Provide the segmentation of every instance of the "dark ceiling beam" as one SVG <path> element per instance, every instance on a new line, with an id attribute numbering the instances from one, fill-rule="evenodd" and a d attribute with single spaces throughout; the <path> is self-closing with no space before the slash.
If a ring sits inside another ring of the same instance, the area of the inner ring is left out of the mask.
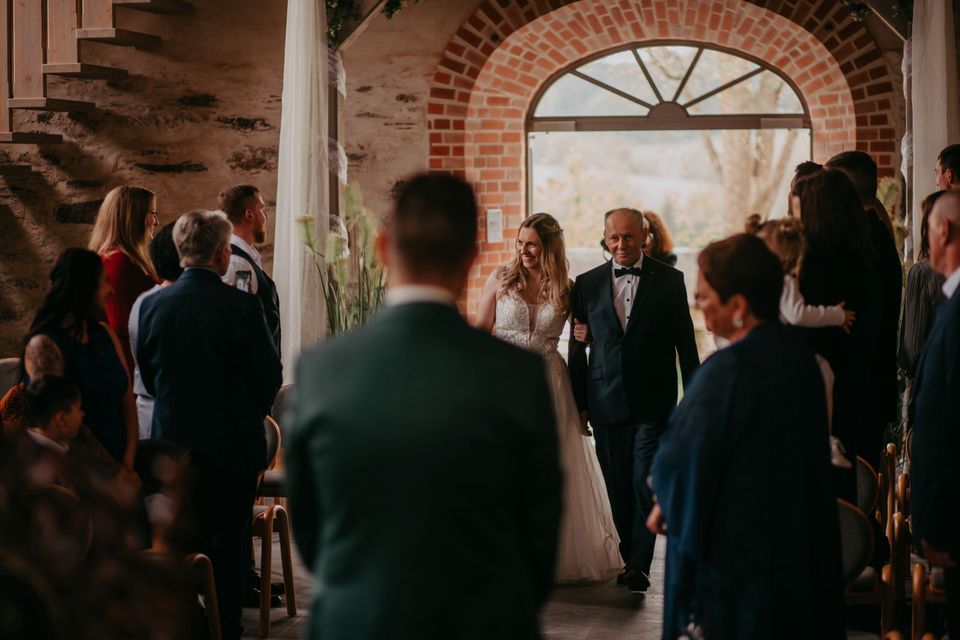
<path id="1" fill-rule="evenodd" d="M 908 4 L 902 0 L 863 0 L 865 4 L 869 7 L 873 14 L 898 36 L 903 40 L 908 40 L 911 36 L 910 29 L 908 25 L 913 16 L 908 17 L 902 13 Z"/>
<path id="2" fill-rule="evenodd" d="M 344 22 L 339 34 L 340 40 L 339 50 L 346 50 L 369 25 L 375 16 L 383 10 L 386 0 L 359 0 L 360 20 L 350 20 Z"/>

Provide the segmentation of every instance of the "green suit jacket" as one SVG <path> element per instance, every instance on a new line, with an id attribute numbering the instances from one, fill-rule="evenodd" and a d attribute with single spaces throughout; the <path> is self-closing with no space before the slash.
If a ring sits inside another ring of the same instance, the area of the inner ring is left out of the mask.
<path id="1" fill-rule="evenodd" d="M 561 484 L 554 417 L 542 359 L 469 327 L 453 307 L 431 303 L 416 303 L 387 308 L 368 326 L 305 354 L 299 364 L 287 453 L 290 500 L 296 540 L 304 560 L 317 579 L 309 637 L 326 640 L 445 639 L 503 640 L 539 637 L 537 615 L 548 594 L 553 575 L 561 504 Z"/>

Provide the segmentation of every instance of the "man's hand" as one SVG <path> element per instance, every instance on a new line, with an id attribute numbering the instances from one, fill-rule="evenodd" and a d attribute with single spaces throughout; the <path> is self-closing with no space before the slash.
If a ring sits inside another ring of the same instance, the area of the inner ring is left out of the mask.
<path id="1" fill-rule="evenodd" d="M 662 511 L 658 504 L 654 504 L 653 508 L 646 522 L 646 526 L 649 531 L 654 534 L 666 534 L 667 530 Z"/>
<path id="2" fill-rule="evenodd" d="M 949 552 L 938 549 L 932 546 L 925 540 L 921 540 L 921 547 L 923 555 L 933 566 L 948 568 L 955 568 L 957 564 L 951 556 Z"/>
<path id="3" fill-rule="evenodd" d="M 589 329 L 588 325 L 580 322 L 575 317 L 573 320 L 573 336 L 576 341 L 586 344 L 589 342 Z"/>
<path id="4" fill-rule="evenodd" d="M 580 411 L 581 427 L 581 431 L 582 435 L 586 437 L 591 437 L 592 433 L 588 425 L 588 412 L 584 411 Z"/>

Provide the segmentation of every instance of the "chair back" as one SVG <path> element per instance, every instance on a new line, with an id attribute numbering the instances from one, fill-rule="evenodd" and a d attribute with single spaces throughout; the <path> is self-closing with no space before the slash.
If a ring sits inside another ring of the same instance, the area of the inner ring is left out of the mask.
<path id="1" fill-rule="evenodd" d="M 278 425 L 283 425 L 284 421 L 284 415 L 288 408 L 288 403 L 289 395 L 294 386 L 293 384 L 287 384 L 280 387 L 270 412 L 270 416 L 276 421 Z"/>
<path id="2" fill-rule="evenodd" d="M 4 394 L 12 387 L 20 381 L 20 357 L 6 357 L 0 359 L 0 397 Z"/>
<path id="3" fill-rule="evenodd" d="M 863 458 L 857 455 L 856 464 L 857 508 L 865 514 L 872 514 L 876 508 L 879 495 L 878 482 L 878 476 L 872 465 Z"/>
<path id="4" fill-rule="evenodd" d="M 894 444 L 889 443 L 881 455 L 881 471 L 878 484 L 879 492 L 878 514 L 880 523 L 892 549 L 893 545 L 893 524 L 892 519 L 895 508 L 896 487 L 895 482 L 895 468 L 896 448 Z"/>
<path id="5" fill-rule="evenodd" d="M 267 469 L 271 469 L 275 467 L 277 463 L 277 459 L 281 444 L 281 434 L 279 426 L 275 420 L 269 416 L 264 417 L 264 426 L 267 448 Z"/>
<path id="6" fill-rule="evenodd" d="M 870 563 L 874 548 L 874 534 L 870 523 L 866 515 L 859 509 L 843 499 L 837 499 L 840 535 L 841 539 L 842 573 L 845 587 L 853 583 Z"/>

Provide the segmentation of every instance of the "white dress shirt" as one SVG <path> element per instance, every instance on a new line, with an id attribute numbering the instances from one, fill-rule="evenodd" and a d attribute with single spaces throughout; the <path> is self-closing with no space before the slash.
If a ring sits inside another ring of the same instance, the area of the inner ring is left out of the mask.
<path id="1" fill-rule="evenodd" d="M 960 284 L 960 267 L 947 278 L 942 286 L 942 289 L 947 299 L 951 298 Z"/>
<path id="2" fill-rule="evenodd" d="M 614 274 L 614 270 L 627 268 L 611 259 L 611 276 L 613 283 L 613 298 L 614 306 L 622 327 L 625 330 L 630 317 L 640 277 L 630 274 L 618 277 Z M 643 256 L 641 252 L 641 257 L 631 267 L 642 268 Z"/>
<path id="3" fill-rule="evenodd" d="M 258 281 L 256 273 L 253 269 L 251 264 L 244 258 L 238 255 L 232 254 L 226 274 L 222 276 L 222 281 L 232 287 L 236 286 L 237 271 L 245 271 L 250 272 L 249 289 L 250 293 L 256 294 L 258 290 Z M 262 258 L 260 253 L 239 236 L 232 233 L 230 243 L 238 247 L 249 255 L 258 268 L 262 269 Z"/>
<path id="4" fill-rule="evenodd" d="M 384 301 L 387 306 L 395 306 L 404 304 L 428 302 L 444 304 L 456 307 L 456 297 L 448 290 L 444 288 L 430 285 L 402 285 L 387 289 Z"/>
<path id="5" fill-rule="evenodd" d="M 136 398 L 136 402 L 139 434 L 140 439 L 149 439 L 151 435 L 151 428 L 154 402 L 154 398 L 149 395 L 143 382 L 137 357 L 140 310 L 143 300 L 153 294 L 163 289 L 164 285 L 156 285 L 142 294 L 134 301 L 128 321 L 128 330 L 133 358 L 133 392 Z"/>

